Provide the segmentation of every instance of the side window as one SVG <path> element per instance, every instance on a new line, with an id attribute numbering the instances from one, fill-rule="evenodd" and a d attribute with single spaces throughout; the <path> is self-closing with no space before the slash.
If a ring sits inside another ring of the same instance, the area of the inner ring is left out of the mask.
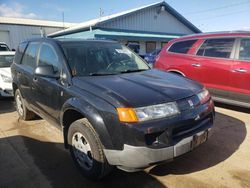
<path id="1" fill-rule="evenodd" d="M 28 46 L 23 57 L 22 62 L 21 64 L 26 65 L 34 69 L 36 66 L 36 62 L 37 52 L 39 47 L 39 43 L 37 42 L 30 42 Z"/>
<path id="2" fill-rule="evenodd" d="M 220 58 L 230 58 L 231 53 L 232 51 L 235 39 L 233 38 L 223 38 L 221 39 L 209 39 L 205 41 L 199 49 L 197 53 L 198 56 L 217 57 Z"/>
<path id="3" fill-rule="evenodd" d="M 20 62 L 24 52 L 27 45 L 27 44 L 28 43 L 24 42 L 19 45 L 15 54 L 14 62 L 20 64 L 18 63 L 22 63 Z"/>
<path id="4" fill-rule="evenodd" d="M 39 60 L 38 64 L 41 65 L 51 65 L 55 68 L 53 69 L 56 70 L 58 69 L 58 57 L 56 53 L 56 52 L 52 46 L 47 44 L 43 44 L 41 47 L 40 52 Z"/>
<path id="5" fill-rule="evenodd" d="M 186 54 L 193 45 L 197 40 L 189 40 L 187 41 L 183 41 L 174 43 L 168 50 L 170 52 L 185 54 Z"/>
<path id="6" fill-rule="evenodd" d="M 242 60 L 250 60 L 250 39 L 242 39 L 240 44 L 239 55 L 239 59 Z"/>

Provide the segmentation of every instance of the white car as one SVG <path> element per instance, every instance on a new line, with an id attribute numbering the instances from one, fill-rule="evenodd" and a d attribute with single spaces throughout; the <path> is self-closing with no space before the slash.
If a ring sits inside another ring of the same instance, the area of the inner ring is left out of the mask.
<path id="1" fill-rule="evenodd" d="M 16 52 L 8 51 L 0 51 L 0 97 L 11 97 L 13 96 L 12 81 L 11 72 L 10 67 L 13 61 L 13 60 L 15 53 Z"/>

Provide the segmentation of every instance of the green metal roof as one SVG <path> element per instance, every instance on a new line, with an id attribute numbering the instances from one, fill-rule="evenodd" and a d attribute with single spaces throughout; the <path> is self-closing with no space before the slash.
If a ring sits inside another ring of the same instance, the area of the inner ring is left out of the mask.
<path id="1" fill-rule="evenodd" d="M 149 33 L 136 31 L 114 30 L 98 29 L 94 29 L 96 30 L 88 31 L 84 31 L 72 34 L 61 36 L 64 38 L 84 38 L 82 39 L 91 38 L 100 38 L 116 40 L 122 39 L 125 40 L 140 40 L 151 41 L 149 40 L 156 41 L 168 41 L 172 39 L 180 37 L 180 35 L 178 34 L 174 34 L 154 33 Z"/>
<path id="2" fill-rule="evenodd" d="M 110 31 L 110 30 L 108 31 L 100 29 L 96 29 L 95 32 L 95 37 L 98 38 L 116 39 L 139 40 L 150 40 L 163 41 L 161 40 L 167 41 L 176 38 L 180 37 L 176 35 L 161 34 L 157 33 L 146 33 L 142 32 L 142 33 L 134 31 Z"/>

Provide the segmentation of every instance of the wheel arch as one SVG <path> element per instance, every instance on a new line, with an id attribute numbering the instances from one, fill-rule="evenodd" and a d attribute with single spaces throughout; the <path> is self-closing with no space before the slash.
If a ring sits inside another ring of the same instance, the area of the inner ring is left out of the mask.
<path id="1" fill-rule="evenodd" d="M 67 140 L 68 130 L 71 124 L 75 121 L 80 119 L 85 118 L 89 121 L 92 126 L 97 133 L 102 143 L 105 148 L 112 148 L 113 146 L 112 142 L 111 141 L 110 136 L 106 127 L 104 121 L 102 117 L 96 109 L 88 103 L 84 101 L 80 100 L 76 98 L 72 98 L 72 99 L 67 100 L 63 107 L 61 111 L 60 120 L 61 125 L 63 129 L 64 143 L 65 147 L 68 148 L 68 142 Z"/>
<path id="2" fill-rule="evenodd" d="M 182 72 L 176 69 L 169 69 L 168 72 L 180 75 L 186 77 L 186 75 Z"/>

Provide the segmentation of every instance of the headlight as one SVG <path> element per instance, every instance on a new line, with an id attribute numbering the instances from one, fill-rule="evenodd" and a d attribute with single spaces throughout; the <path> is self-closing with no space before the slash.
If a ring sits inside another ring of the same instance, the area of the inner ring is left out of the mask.
<path id="1" fill-rule="evenodd" d="M 211 97 L 208 91 L 209 90 L 204 89 L 199 93 L 197 95 L 199 99 L 201 104 L 203 104 L 207 102 L 210 98 Z"/>
<path id="2" fill-rule="evenodd" d="M 12 82 L 12 78 L 11 77 L 7 77 L 7 76 L 0 74 L 2 75 L 0 75 L 3 81 L 3 82 L 10 83 Z"/>
<path id="3" fill-rule="evenodd" d="M 150 120 L 157 119 L 165 117 L 170 117 L 176 115 L 180 113 L 176 103 L 174 102 L 169 102 L 171 103 L 166 103 L 162 104 L 149 106 L 145 107 L 135 108 L 117 108 L 119 119 L 122 122 L 138 122 Z"/>

